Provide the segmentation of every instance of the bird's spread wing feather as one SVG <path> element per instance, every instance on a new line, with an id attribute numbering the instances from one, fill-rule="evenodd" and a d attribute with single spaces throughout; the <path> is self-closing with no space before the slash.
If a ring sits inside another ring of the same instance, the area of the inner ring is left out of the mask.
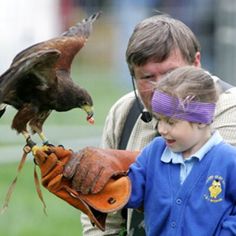
<path id="1" fill-rule="evenodd" d="M 50 69 L 55 64 L 60 56 L 60 51 L 53 49 L 43 50 L 35 52 L 31 54 L 26 57 L 22 58 L 13 64 L 5 73 L 1 75 L 0 80 L 0 105 L 4 100 L 4 99 L 12 88 L 14 88 L 17 83 L 19 83 L 22 78 L 26 75 L 30 73 L 32 74 L 36 73 L 36 75 L 42 82 L 46 86 L 52 85 L 56 81 L 55 71 Z"/>
<path id="2" fill-rule="evenodd" d="M 41 42 L 33 45 L 32 45 L 29 47 L 25 49 L 20 52 L 14 57 L 12 62 L 11 65 L 12 66 L 16 63 L 22 59 L 23 59 L 29 56 L 34 52 L 38 50 L 34 50 L 36 49 L 40 50 L 40 48 L 43 43 L 44 42 Z"/>
<path id="3" fill-rule="evenodd" d="M 95 20 L 101 15 L 101 12 L 98 12 L 92 15 L 88 18 L 84 19 L 82 22 L 78 22 L 75 26 L 70 27 L 67 31 L 62 34 L 62 36 L 77 36 L 85 38 L 88 38 L 92 30 L 92 25 Z"/>
<path id="4" fill-rule="evenodd" d="M 70 71 L 70 68 L 74 57 L 84 45 L 88 38 L 92 30 L 92 25 L 95 20 L 101 15 L 101 12 L 98 12 L 78 23 L 74 26 L 71 27 L 65 32 L 60 36 L 46 41 L 35 44 L 27 48 L 16 55 L 12 62 L 11 66 L 13 66 L 21 60 L 31 55 L 36 51 L 55 49 L 60 51 L 61 55 L 57 62 L 56 69 L 66 70 Z"/>

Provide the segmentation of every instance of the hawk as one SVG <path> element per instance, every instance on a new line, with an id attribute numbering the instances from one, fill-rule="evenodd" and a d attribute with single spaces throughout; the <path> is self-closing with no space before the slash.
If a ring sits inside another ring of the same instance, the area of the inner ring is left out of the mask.
<path id="1" fill-rule="evenodd" d="M 98 12 L 71 27 L 61 35 L 52 39 L 38 43 L 27 48 L 15 56 L 10 66 L 0 77 L 0 118 L 3 114 L 8 104 L 18 110 L 12 121 L 12 128 L 19 133 L 23 134 L 27 142 L 32 141 L 31 134 L 37 133 L 45 144 L 49 142 L 43 132 L 43 124 L 53 110 L 60 112 L 68 111 L 74 108 L 84 109 L 87 114 L 87 120 L 93 122 L 93 102 L 89 93 L 73 81 L 70 74 L 72 62 L 75 56 L 85 44 L 92 30 L 92 23 L 102 14 Z"/>

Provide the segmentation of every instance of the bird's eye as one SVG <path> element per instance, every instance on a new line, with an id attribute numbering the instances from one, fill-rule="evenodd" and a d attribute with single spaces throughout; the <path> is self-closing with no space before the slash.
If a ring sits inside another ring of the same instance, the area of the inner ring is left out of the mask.
<path id="1" fill-rule="evenodd" d="M 89 105 L 88 102 L 84 101 L 83 101 L 82 105 Z"/>

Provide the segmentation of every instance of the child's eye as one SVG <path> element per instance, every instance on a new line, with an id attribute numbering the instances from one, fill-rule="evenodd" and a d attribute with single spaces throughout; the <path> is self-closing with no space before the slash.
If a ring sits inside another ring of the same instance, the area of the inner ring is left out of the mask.
<path id="1" fill-rule="evenodd" d="M 177 122 L 176 121 L 170 118 L 168 120 L 167 118 L 167 123 L 171 125 L 173 125 Z"/>
<path id="2" fill-rule="evenodd" d="M 171 121 L 166 122 L 170 125 L 171 125 L 175 124 Z"/>

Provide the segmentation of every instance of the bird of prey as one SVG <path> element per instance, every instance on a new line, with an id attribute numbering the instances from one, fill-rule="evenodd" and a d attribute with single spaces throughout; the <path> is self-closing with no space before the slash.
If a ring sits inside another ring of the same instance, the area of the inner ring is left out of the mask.
<path id="1" fill-rule="evenodd" d="M 89 93 L 78 85 L 73 82 L 70 75 L 71 66 L 73 59 L 86 42 L 92 30 L 92 24 L 101 14 L 99 11 L 88 18 L 83 20 L 70 28 L 60 36 L 43 42 L 38 43 L 27 48 L 15 56 L 10 66 L 0 77 L 0 117 L 3 115 L 7 105 L 10 105 L 18 110 L 12 121 L 12 129 L 14 129 L 19 133 L 23 134 L 27 142 L 32 141 L 31 134 L 37 133 L 45 144 L 48 141 L 42 130 L 44 122 L 53 110 L 60 112 L 68 111 L 74 108 L 82 108 L 87 114 L 87 120 L 93 122 L 93 102 Z"/>

